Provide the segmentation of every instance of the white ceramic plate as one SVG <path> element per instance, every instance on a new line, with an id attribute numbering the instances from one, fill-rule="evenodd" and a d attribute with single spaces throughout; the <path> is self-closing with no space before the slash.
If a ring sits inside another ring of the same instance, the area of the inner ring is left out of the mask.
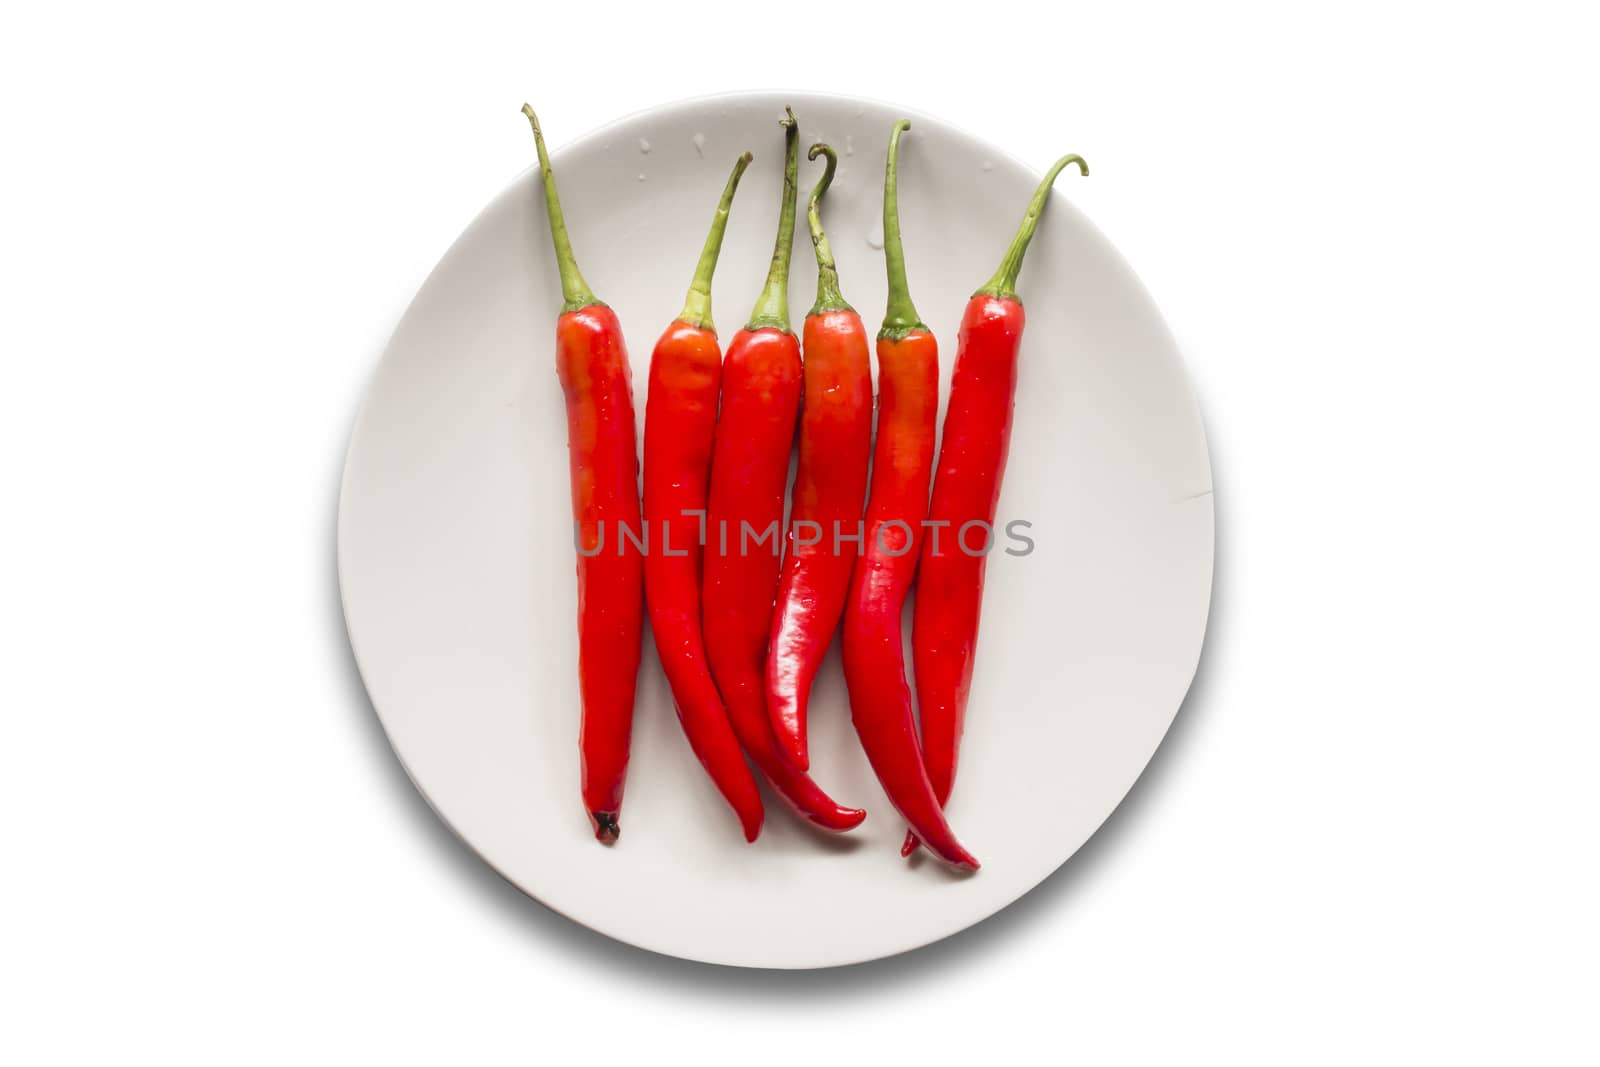
<path id="1" fill-rule="evenodd" d="M 985 866 L 970 878 L 897 854 L 904 828 L 873 777 L 851 729 L 836 647 L 821 673 L 811 707 L 813 774 L 835 798 L 869 809 L 864 826 L 840 839 L 817 835 L 772 801 L 762 838 L 748 846 L 683 739 L 647 635 L 620 843 L 609 849 L 594 842 L 578 793 L 575 601 L 563 406 L 553 367 L 553 332 L 561 295 L 533 169 L 491 202 L 447 253 L 406 313 L 376 374 L 350 444 L 339 515 L 338 562 L 347 624 L 362 676 L 396 753 L 433 808 L 486 862 L 526 893 L 577 922 L 648 950 L 723 964 L 800 969 L 862 961 L 916 948 L 983 920 L 1034 887 L 1074 853 L 1118 804 L 1156 750 L 1191 683 L 1205 631 L 1214 553 L 1211 481 L 1202 424 L 1172 339 L 1139 281 L 1070 200 L 1089 178 L 1062 176 L 1018 286 L 1028 311 L 1014 432 L 999 518 L 1031 521 L 1032 555 L 991 557 L 980 648 L 950 821 Z M 673 104 L 621 120 L 556 152 L 557 175 L 578 259 L 591 286 L 621 315 L 632 357 L 641 429 L 649 352 L 679 308 L 716 199 L 739 151 L 757 154 L 736 201 L 713 293 L 723 339 L 742 325 L 764 280 L 776 217 L 784 103 L 795 107 L 804 145 L 826 139 L 841 152 L 841 170 L 824 207 L 845 293 L 875 332 L 886 302 L 880 219 L 884 149 L 893 120 L 911 116 L 900 165 L 902 217 L 914 300 L 939 337 L 946 390 L 963 304 L 994 270 L 1037 180 L 1037 173 L 982 142 L 926 116 L 864 100 L 796 93 L 732 95 Z M 815 267 L 801 222 L 790 293 L 796 328 L 814 294 Z M 569 135 L 556 104 L 541 117 L 558 142 Z M 508 105 L 506 136 L 532 139 L 523 119 Z M 1090 145 L 1029 146 L 1041 165 L 1058 153 Z M 822 167 L 802 161 L 802 199 Z"/>

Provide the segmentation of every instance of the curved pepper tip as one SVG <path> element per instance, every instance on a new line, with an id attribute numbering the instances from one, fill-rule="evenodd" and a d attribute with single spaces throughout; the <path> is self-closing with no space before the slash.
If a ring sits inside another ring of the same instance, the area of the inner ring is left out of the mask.
<path id="1" fill-rule="evenodd" d="M 977 859 L 957 844 L 951 857 L 936 856 L 955 870 L 966 872 L 976 872 L 981 866 Z M 901 857 L 910 857 L 922 844 L 915 831 L 908 830 L 900 851 Z"/>
<path id="2" fill-rule="evenodd" d="M 827 824 L 819 823 L 825 829 L 835 832 L 847 832 L 856 828 L 865 820 L 867 813 L 864 809 L 848 808 L 840 807 L 833 813 L 833 817 Z"/>
<path id="3" fill-rule="evenodd" d="M 620 826 L 617 813 L 611 812 L 594 811 L 589 813 L 591 823 L 597 840 L 604 844 L 609 845 L 613 844 L 620 835 Z"/>

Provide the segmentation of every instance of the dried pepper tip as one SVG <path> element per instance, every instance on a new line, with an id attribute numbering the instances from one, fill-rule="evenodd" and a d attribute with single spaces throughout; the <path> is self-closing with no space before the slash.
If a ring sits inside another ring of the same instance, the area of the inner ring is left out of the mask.
<path id="1" fill-rule="evenodd" d="M 614 843 L 620 835 L 620 827 L 617 812 L 590 812 L 591 823 L 595 831 L 595 836 L 598 841 L 608 845 Z"/>
<path id="2" fill-rule="evenodd" d="M 601 303 L 584 280 L 575 261 L 558 195 L 553 172 L 538 118 L 531 105 L 524 103 L 522 111 L 532 125 L 544 188 L 546 205 L 563 293 L 563 314 Z"/>
<path id="3" fill-rule="evenodd" d="M 1025 253 L 1036 229 L 1053 183 L 1067 165 L 1077 165 L 1082 175 L 1087 176 L 1089 172 L 1087 164 L 1079 155 L 1067 155 L 1058 160 L 1047 173 L 1036 190 L 1017 232 L 998 269 L 988 283 L 974 294 L 1004 299 L 1017 300 L 1016 285 Z"/>

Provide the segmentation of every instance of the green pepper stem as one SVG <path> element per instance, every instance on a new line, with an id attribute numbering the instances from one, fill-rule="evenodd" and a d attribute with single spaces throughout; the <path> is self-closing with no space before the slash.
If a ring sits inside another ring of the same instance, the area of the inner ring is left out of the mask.
<path id="1" fill-rule="evenodd" d="M 779 121 L 784 130 L 786 150 L 784 182 L 777 237 L 766 284 L 753 310 L 747 329 L 771 328 L 790 333 L 788 302 L 788 280 L 794 233 L 798 178 L 798 125 L 791 109 L 786 108 L 786 118 Z"/>
<path id="2" fill-rule="evenodd" d="M 819 143 L 811 146 L 807 158 L 813 161 L 820 155 L 825 156 L 825 170 L 809 197 L 807 213 L 808 226 L 818 265 L 817 298 L 808 315 L 814 315 L 829 311 L 851 310 L 840 291 L 836 263 L 820 218 L 820 200 L 830 187 L 837 168 L 837 154 L 830 145 Z"/>
<path id="3" fill-rule="evenodd" d="M 973 295 L 985 295 L 1001 299 L 1017 299 L 1016 286 L 1025 253 L 1036 229 L 1053 183 L 1065 167 L 1076 163 L 1082 175 L 1087 176 L 1089 172 L 1086 162 L 1079 155 L 1066 155 L 1056 162 L 1040 183 L 1030 203 L 1017 232 L 998 269 L 986 285 Z"/>
<path id="4" fill-rule="evenodd" d="M 883 201 L 884 250 L 888 279 L 888 297 L 886 314 L 879 334 L 880 338 L 898 340 L 914 330 L 927 329 L 917 312 L 909 292 L 899 219 L 897 182 L 900 135 L 911 127 L 910 119 L 901 119 L 896 122 L 892 130 L 887 155 Z"/>
<path id="5" fill-rule="evenodd" d="M 537 115 L 526 102 L 521 109 L 532 125 L 543 181 L 546 205 L 563 293 L 563 314 L 601 303 L 581 275 L 573 253 L 557 191 L 556 184 Z"/>
<path id="6" fill-rule="evenodd" d="M 752 154 L 746 150 L 737 160 L 720 199 L 688 292 L 680 321 L 707 330 L 715 331 L 712 315 L 711 285 L 723 241 L 733 199 L 741 177 L 752 160 Z"/>

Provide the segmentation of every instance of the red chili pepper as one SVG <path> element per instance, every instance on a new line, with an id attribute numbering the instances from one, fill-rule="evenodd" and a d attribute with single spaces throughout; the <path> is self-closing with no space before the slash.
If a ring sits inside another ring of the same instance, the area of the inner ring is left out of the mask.
<path id="1" fill-rule="evenodd" d="M 924 755 L 931 781 L 941 805 L 947 802 L 953 784 L 976 648 L 985 565 L 1008 451 L 1015 392 L 1018 351 L 1026 318 L 1015 288 L 1024 256 L 1056 178 L 1067 165 L 1076 164 L 1085 176 L 1089 171 L 1081 156 L 1071 155 L 1059 159 L 1040 183 L 1015 236 L 993 278 L 973 295 L 964 312 L 929 513 L 930 534 L 923 542 L 913 623 L 913 651 Z M 917 846 L 915 826 L 901 850 L 907 855 Z"/>
<path id="2" fill-rule="evenodd" d="M 903 654 L 902 611 L 915 574 L 933 463 L 939 391 L 937 341 L 916 312 L 907 284 L 897 208 L 897 169 L 900 135 L 911 123 L 900 119 L 891 134 L 886 167 L 883 215 L 889 296 L 887 312 L 876 342 L 879 370 L 879 415 L 864 546 L 854 573 L 844 624 L 843 658 L 854 723 L 870 761 L 892 803 L 940 857 L 962 868 L 977 869 L 977 861 L 957 842 L 943 814 L 926 769 L 917 736 Z"/>
<path id="3" fill-rule="evenodd" d="M 819 205 L 834 176 L 838 159 L 831 146 L 814 144 L 808 158 L 826 157 L 825 172 L 808 200 L 808 222 L 818 264 L 817 298 L 804 323 L 803 397 L 799 436 L 799 452 L 785 556 L 771 629 L 766 678 L 768 708 L 780 746 L 788 760 L 801 769 L 808 766 L 807 703 L 812 683 L 840 621 L 862 537 L 861 523 L 871 449 L 873 404 L 869 348 L 862 320 L 840 293 L 836 265 L 820 219 Z"/>
<path id="4" fill-rule="evenodd" d="M 789 327 L 787 289 L 797 192 L 798 130 L 792 111 L 785 120 L 786 166 L 778 234 L 766 286 L 747 326 L 730 341 L 723 366 L 721 410 L 716 427 L 708 508 L 703 608 L 705 643 L 711 668 L 739 741 L 781 795 L 807 820 L 822 828 L 839 831 L 858 826 L 866 813 L 835 804 L 810 778 L 782 758 L 768 721 L 764 675 L 768 630 L 777 580 L 784 495 L 800 396 L 801 367 L 798 342 Z"/>
<path id="5" fill-rule="evenodd" d="M 637 448 L 630 370 L 622 329 L 615 313 L 595 297 L 576 266 L 538 118 L 529 105 L 523 105 L 535 137 L 564 302 L 557 324 L 556 369 L 565 395 L 573 514 L 578 548 L 577 566 L 580 694 L 582 703 L 580 738 L 583 801 L 597 839 L 609 845 L 620 834 L 619 815 L 627 769 L 644 606 L 641 552 L 622 534 L 622 527 L 641 532 Z"/>
<path id="6" fill-rule="evenodd" d="M 762 800 L 709 670 L 701 628 L 701 578 L 703 555 L 699 529 L 705 514 L 721 372 L 721 355 L 711 314 L 711 284 L 737 184 L 752 156 L 747 151 L 739 158 L 723 192 L 681 314 L 667 328 L 655 345 L 650 366 L 645 433 L 644 510 L 646 529 L 658 537 L 645 559 L 646 598 L 654 639 L 673 694 L 678 717 L 691 746 L 714 783 L 737 814 L 747 840 L 755 840 L 763 822 Z"/>

